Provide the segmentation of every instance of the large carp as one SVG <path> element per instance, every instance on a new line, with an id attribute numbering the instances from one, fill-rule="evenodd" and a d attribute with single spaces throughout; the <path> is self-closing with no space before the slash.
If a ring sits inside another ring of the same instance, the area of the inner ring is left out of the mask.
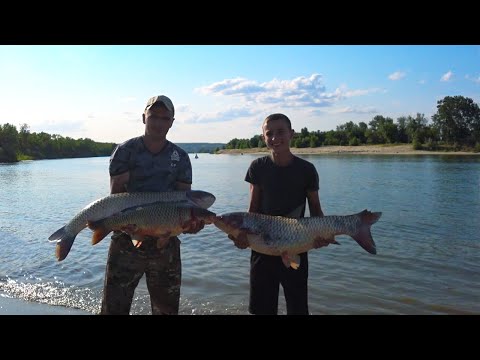
<path id="1" fill-rule="evenodd" d="M 189 204 L 206 209 L 210 207 L 215 201 L 215 196 L 210 193 L 199 190 L 189 190 L 187 191 L 151 192 L 143 192 L 121 193 L 109 195 L 96 200 L 86 206 L 79 212 L 64 226 L 52 234 L 48 239 L 52 241 L 57 240 L 56 249 L 56 256 L 59 261 L 63 260 L 68 254 L 78 233 L 87 227 L 87 222 L 103 219 L 120 212 L 125 209 L 147 204 L 171 202 Z"/>
<path id="2" fill-rule="evenodd" d="M 191 223 L 201 220 L 206 224 L 211 224 L 215 218 L 216 214 L 206 209 L 182 203 L 157 203 L 155 204 L 143 205 L 136 208 L 129 209 L 101 220 L 92 222 L 88 220 L 88 227 L 93 231 L 92 244 L 96 244 L 100 241 L 112 231 L 121 231 L 130 235 L 135 244 L 143 242 L 148 237 L 158 238 L 157 245 L 159 248 L 163 247 L 170 238 L 178 235 L 189 228 Z"/>
<path id="3" fill-rule="evenodd" d="M 371 225 L 378 221 L 382 213 L 365 210 L 357 214 L 342 216 L 307 217 L 298 219 L 279 216 L 273 216 L 255 213 L 243 212 L 228 213 L 216 217 L 213 224 L 226 233 L 235 237 L 239 236 L 241 232 L 246 233 L 250 248 L 260 253 L 268 255 L 281 256 L 286 267 L 298 268 L 300 261 L 298 254 L 312 249 L 316 238 L 321 237 L 338 244 L 335 240 L 335 235 L 350 235 L 363 249 L 372 254 L 376 254 L 376 246 L 371 235 L 370 229 Z"/>

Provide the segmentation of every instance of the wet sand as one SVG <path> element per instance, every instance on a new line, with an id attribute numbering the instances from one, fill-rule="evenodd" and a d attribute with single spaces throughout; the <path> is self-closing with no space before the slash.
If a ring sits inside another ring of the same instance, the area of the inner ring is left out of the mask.
<path id="1" fill-rule="evenodd" d="M 62 307 L 64 306 L 56 306 L 45 304 L 32 302 L 16 298 L 7 297 L 3 294 L 0 294 L 0 315 L 93 315 L 85 311 L 77 309 Z"/>

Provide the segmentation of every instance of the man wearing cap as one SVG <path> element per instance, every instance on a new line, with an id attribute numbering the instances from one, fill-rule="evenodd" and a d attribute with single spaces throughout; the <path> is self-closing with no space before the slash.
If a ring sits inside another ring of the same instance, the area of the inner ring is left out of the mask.
<path id="1" fill-rule="evenodd" d="M 192 168 L 188 154 L 181 148 L 167 140 L 166 136 L 174 121 L 174 104 L 165 94 L 149 98 L 142 116 L 145 127 L 144 135 L 130 139 L 116 147 L 111 156 L 109 169 L 111 194 L 127 192 L 190 190 L 192 181 Z M 152 239 L 135 244 L 127 233 L 117 232 L 112 237 L 107 262 L 101 311 L 103 315 L 118 314 L 129 314 L 135 289 L 144 272 L 151 302 L 152 314 L 156 315 L 167 314 L 178 314 L 180 293 L 181 273 L 180 240 L 173 236 L 165 245 Z M 200 221 L 191 225 L 186 232 L 195 233 L 204 228 L 204 222 Z"/>

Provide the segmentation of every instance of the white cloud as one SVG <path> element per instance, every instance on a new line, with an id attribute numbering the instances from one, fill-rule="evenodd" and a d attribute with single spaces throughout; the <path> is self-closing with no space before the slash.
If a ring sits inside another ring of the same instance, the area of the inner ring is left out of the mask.
<path id="1" fill-rule="evenodd" d="M 263 90 L 262 85 L 259 85 L 254 81 L 242 78 L 235 78 L 233 79 L 226 79 L 219 82 L 214 83 L 210 85 L 196 89 L 195 90 L 205 95 L 213 94 L 214 95 L 241 95 L 245 96 L 247 94 L 258 92 Z"/>
<path id="2" fill-rule="evenodd" d="M 345 106 L 347 107 L 343 107 L 332 110 L 331 113 L 340 114 L 352 113 L 353 114 L 374 114 L 379 112 L 375 109 L 376 108 L 370 106 L 368 107 L 357 107 Z"/>
<path id="3" fill-rule="evenodd" d="M 307 77 L 302 76 L 289 80 L 285 80 L 273 79 L 267 82 L 259 82 L 240 77 L 231 79 L 227 79 L 202 87 L 195 89 L 196 92 L 205 95 L 221 96 L 240 99 L 241 103 L 237 105 L 236 109 L 231 109 L 224 113 L 219 113 L 195 119 L 190 119 L 190 121 L 220 121 L 222 115 L 226 121 L 227 117 L 231 118 L 235 115 L 249 116 L 254 113 L 251 109 L 254 107 L 258 113 L 259 108 L 265 111 L 270 108 L 295 108 L 307 111 L 313 108 L 331 107 L 334 104 L 347 98 L 366 95 L 383 91 L 377 88 L 365 89 L 350 89 L 345 85 L 340 86 L 332 92 L 328 92 L 323 82 L 323 75 L 315 73 Z"/>
<path id="4" fill-rule="evenodd" d="M 406 75 L 406 73 L 405 72 L 397 71 L 388 76 L 388 79 L 394 81 L 399 80 L 405 77 Z"/>
<path id="5" fill-rule="evenodd" d="M 443 75 L 442 76 L 440 80 L 441 81 L 445 82 L 450 81 L 453 75 L 453 72 L 451 71 L 449 71 Z"/>
<path id="6" fill-rule="evenodd" d="M 201 123 L 213 123 L 233 120 L 242 118 L 246 118 L 254 116 L 258 114 L 258 111 L 246 106 L 231 106 L 225 110 L 214 112 L 210 112 L 199 114 L 193 112 L 189 112 L 184 115 L 177 117 L 181 119 L 180 122 L 184 124 Z"/>
<path id="7" fill-rule="evenodd" d="M 343 97 L 347 98 L 368 95 L 374 93 L 378 93 L 380 92 L 385 94 L 386 90 L 378 88 L 372 88 L 370 89 L 365 89 L 349 90 L 345 89 L 342 94 Z"/>
<path id="8" fill-rule="evenodd" d="M 476 77 L 477 78 L 473 77 L 471 77 L 468 73 L 466 76 L 465 74 L 465 79 L 472 81 L 476 83 L 480 83 L 480 76 Z"/>
<path id="9" fill-rule="evenodd" d="M 359 119 L 364 121 L 378 111 L 367 103 L 363 105 L 351 105 L 349 100 L 386 91 L 378 88 L 353 89 L 344 84 L 328 89 L 324 82 L 323 76 L 317 73 L 306 76 L 302 76 L 290 79 L 274 79 L 264 82 L 238 77 L 215 82 L 194 90 L 202 95 L 200 99 L 190 100 L 189 103 L 176 104 L 175 122 L 168 138 L 174 141 L 199 141 L 204 138 L 214 142 L 220 139 L 247 138 L 259 133 L 263 119 L 271 113 L 284 112 L 294 119 L 296 128 L 305 127 L 322 130 L 333 128 L 339 123 Z M 141 135 L 145 130 L 135 97 L 121 97 L 119 110 L 112 109 L 106 110 L 100 105 L 81 109 L 78 114 L 69 119 L 62 114 L 68 113 L 69 104 L 65 103 L 64 108 L 54 113 L 46 120 L 42 116 L 37 119 L 31 118 L 28 123 L 31 127 L 31 131 L 45 131 L 75 138 L 88 137 L 96 141 L 121 142 L 131 137 Z M 41 101 L 37 106 L 40 114 L 49 114 L 48 109 L 43 109 Z"/>

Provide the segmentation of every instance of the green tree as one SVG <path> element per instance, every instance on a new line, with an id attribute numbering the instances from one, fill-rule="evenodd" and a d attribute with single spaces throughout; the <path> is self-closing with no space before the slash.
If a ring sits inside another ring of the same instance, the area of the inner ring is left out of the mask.
<path id="1" fill-rule="evenodd" d="M 309 136 L 309 132 L 307 128 L 305 127 L 306 128 L 302 128 L 300 134 L 302 138 L 305 138 Z"/>
<path id="2" fill-rule="evenodd" d="M 337 132 L 333 130 L 331 130 L 325 133 L 325 137 L 324 144 L 327 145 L 340 145 L 340 140 L 337 135 Z"/>
<path id="3" fill-rule="evenodd" d="M 447 96 L 437 102 L 437 113 L 432 116 L 433 125 L 438 129 L 439 137 L 448 144 L 463 145 L 473 146 L 480 141 L 480 108 L 472 99 L 461 96 Z"/>
<path id="4" fill-rule="evenodd" d="M 406 127 L 407 129 L 407 118 L 404 116 L 400 116 L 402 117 L 397 118 L 398 136 L 398 141 L 402 143 L 408 143 L 408 137 Z"/>
<path id="5" fill-rule="evenodd" d="M 19 143 L 18 138 L 19 140 L 18 132 L 15 126 L 8 123 L 0 126 L 0 148 L 2 148 L 2 156 L 3 160 L 10 162 L 17 161 L 17 154 L 19 151 Z"/>
<path id="6" fill-rule="evenodd" d="M 413 142 L 414 138 L 422 143 L 427 139 L 425 139 L 428 120 L 425 118 L 424 114 L 417 113 L 415 118 L 408 116 L 405 123 L 405 130 L 407 137 L 408 143 Z"/>
<path id="7" fill-rule="evenodd" d="M 376 115 L 369 124 L 371 127 L 372 131 L 376 136 L 380 143 L 393 143 L 397 142 L 398 129 L 396 124 L 393 123 L 393 119 L 388 117 L 384 117 L 380 115 Z"/>
<path id="8" fill-rule="evenodd" d="M 239 139 L 237 138 L 235 138 L 231 140 L 226 144 L 226 149 L 234 149 L 238 148 Z"/>
<path id="9" fill-rule="evenodd" d="M 30 128 L 28 124 L 25 123 L 20 126 L 19 137 L 19 141 L 22 152 L 28 151 L 29 146 L 28 142 L 30 133 Z"/>
<path id="10" fill-rule="evenodd" d="M 261 136 L 260 135 L 256 135 L 252 137 L 249 142 L 250 142 L 250 147 L 253 148 L 260 147 L 259 142 L 260 144 L 261 138 Z"/>
<path id="11" fill-rule="evenodd" d="M 347 140 L 348 140 L 348 144 L 352 143 L 356 145 L 357 145 L 362 142 L 364 143 L 365 141 L 365 130 L 360 127 L 360 125 L 358 125 L 350 121 L 342 125 L 337 126 L 337 132 L 344 132 Z M 364 125 L 364 126 L 366 130 L 366 124 L 364 123 L 360 123 Z M 355 139 L 357 140 L 352 140 Z"/>

